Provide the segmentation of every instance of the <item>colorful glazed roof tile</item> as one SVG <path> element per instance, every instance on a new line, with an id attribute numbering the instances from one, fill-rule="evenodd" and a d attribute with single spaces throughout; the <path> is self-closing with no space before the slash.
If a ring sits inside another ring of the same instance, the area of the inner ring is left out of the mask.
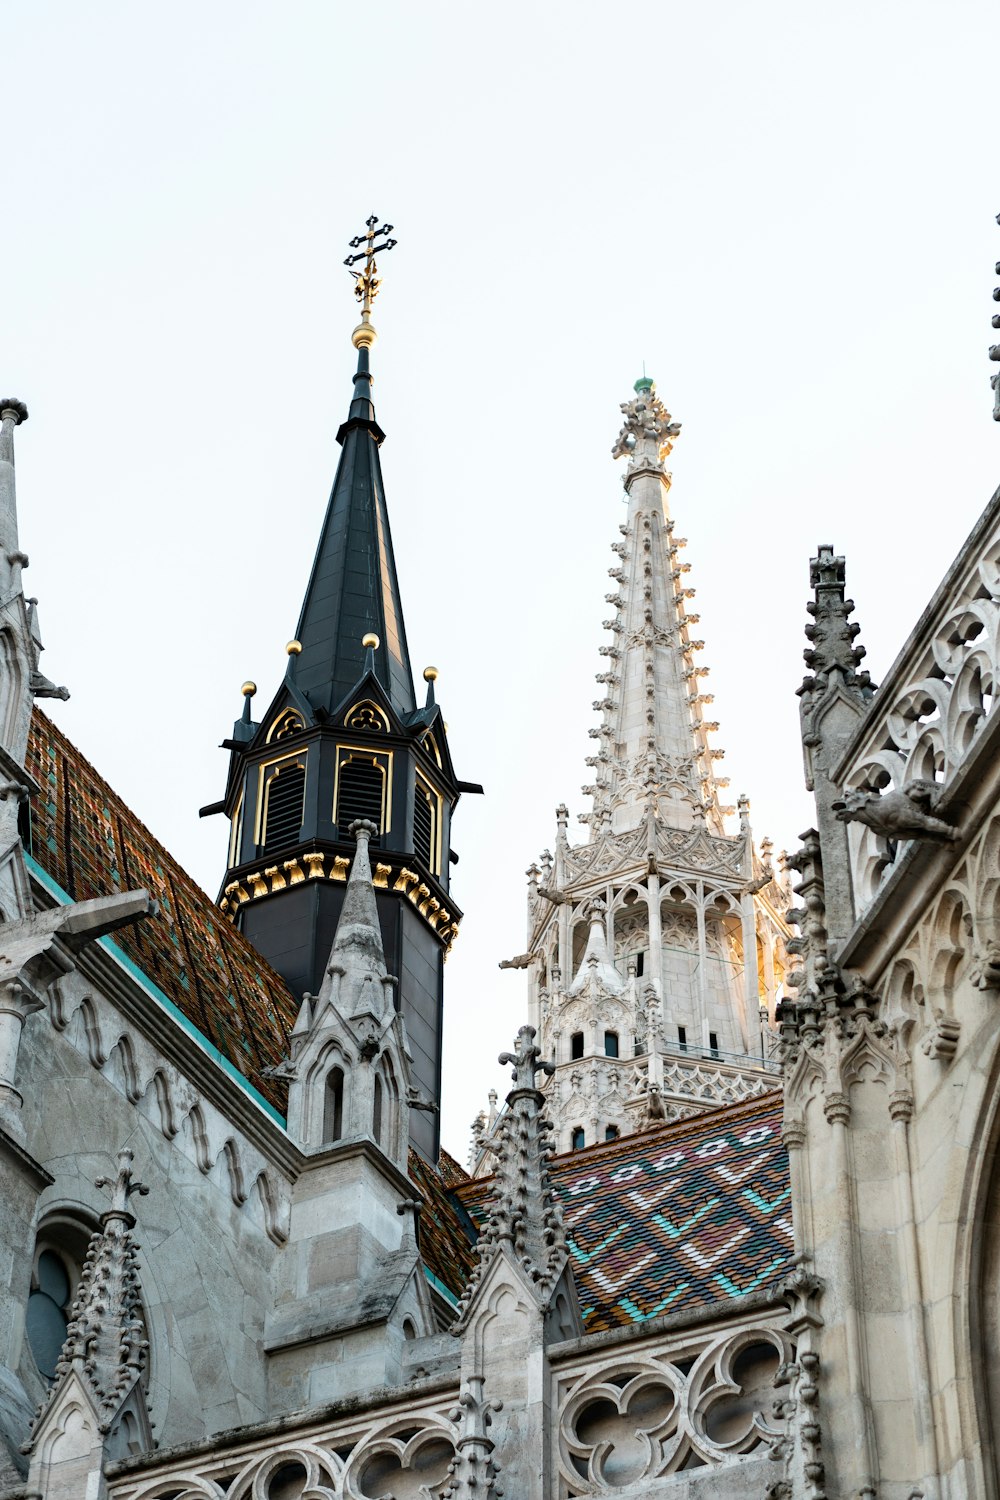
<path id="1" fill-rule="evenodd" d="M 410 1149 L 408 1174 L 424 1200 L 420 1220 L 420 1246 L 425 1265 L 455 1299 L 459 1299 L 476 1262 L 475 1227 L 448 1187 L 470 1181 L 459 1165 L 447 1152 L 442 1151 L 436 1172 L 415 1150 Z"/>
<path id="2" fill-rule="evenodd" d="M 298 1005 L 285 984 L 137 818 L 61 731 L 38 708 L 34 710 L 26 767 L 43 789 L 32 801 L 30 855 L 70 898 L 80 900 L 131 888 L 148 888 L 159 905 L 158 915 L 116 932 L 114 942 L 184 1015 L 277 1109 L 285 1108 L 284 1089 L 263 1072 L 287 1054 L 287 1035 L 294 1023 Z"/>
<path id="3" fill-rule="evenodd" d="M 561 1199 L 585 1331 L 596 1331 L 721 1301 L 737 1300 L 749 1292 L 774 1285 L 786 1274 L 793 1252 L 788 1161 L 781 1139 L 781 1099 L 775 1093 L 749 1105 L 733 1106 L 551 1160 L 552 1181 Z M 483 1218 L 491 1182 L 479 1180 L 458 1188 L 454 1194 L 476 1220 Z"/>

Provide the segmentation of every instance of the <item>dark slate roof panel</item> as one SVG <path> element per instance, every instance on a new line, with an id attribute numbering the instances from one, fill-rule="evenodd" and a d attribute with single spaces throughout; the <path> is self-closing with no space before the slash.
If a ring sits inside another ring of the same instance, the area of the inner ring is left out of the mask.
<path id="1" fill-rule="evenodd" d="M 43 789 L 31 806 L 33 858 L 74 901 L 132 888 L 148 888 L 159 905 L 159 914 L 113 934 L 115 944 L 276 1109 L 285 1111 L 285 1087 L 266 1077 L 264 1070 L 287 1054 L 287 1037 L 297 1013 L 297 1003 L 282 979 L 230 923 L 51 720 L 34 709 L 26 767 Z"/>

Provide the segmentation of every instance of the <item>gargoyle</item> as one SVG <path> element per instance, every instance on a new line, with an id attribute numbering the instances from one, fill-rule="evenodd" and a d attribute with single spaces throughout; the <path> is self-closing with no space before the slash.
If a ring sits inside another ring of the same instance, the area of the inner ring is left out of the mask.
<path id="1" fill-rule="evenodd" d="M 842 798 L 831 804 L 838 819 L 844 822 L 856 821 L 865 824 L 878 834 L 894 842 L 906 840 L 945 842 L 957 840 L 958 831 L 945 821 L 931 814 L 930 809 L 936 804 L 941 788 L 933 781 L 916 779 L 902 788 L 880 794 L 874 791 L 859 789 L 847 789 Z"/>
<path id="2" fill-rule="evenodd" d="M 539 884 L 537 888 L 538 894 L 553 904 L 567 904 L 573 899 L 565 893 L 546 885 Z"/>
<path id="3" fill-rule="evenodd" d="M 512 969 L 525 969 L 529 967 L 534 957 L 531 953 L 522 953 L 510 959 L 500 961 L 498 966 L 501 970 Z"/>

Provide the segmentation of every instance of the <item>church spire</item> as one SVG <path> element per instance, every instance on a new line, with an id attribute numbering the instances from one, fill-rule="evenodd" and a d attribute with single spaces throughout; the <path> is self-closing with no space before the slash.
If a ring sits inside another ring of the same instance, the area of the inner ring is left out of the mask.
<path id="1" fill-rule="evenodd" d="M 301 999 L 320 994 L 341 914 L 361 900 L 378 915 L 385 968 L 399 976 L 398 1007 L 411 1045 L 414 1096 L 426 1106 L 411 1117 L 413 1144 L 436 1163 L 442 1068 L 443 961 L 462 919 L 450 893 L 452 815 L 462 791 L 482 789 L 457 779 L 449 750 L 447 727 L 427 669 L 428 699 L 418 708 L 415 696 L 379 459 L 382 437 L 371 399 L 370 351 L 376 337 L 369 312 L 379 286 L 375 256 L 392 248 L 391 227 L 372 216 L 348 256 L 362 317 L 351 338 L 358 355 L 352 400 L 338 436 L 343 450 L 284 677 L 268 707 L 251 715 L 247 683 L 244 713 L 223 745 L 232 753 L 225 796 L 202 811 L 226 813 L 231 825 L 227 867 L 220 894 L 221 907 Z M 361 819 L 372 847 L 369 875 L 348 892 L 346 875 L 356 851 L 351 829 Z M 424 589 L 438 587 L 436 554 L 431 554 L 417 578 Z"/>
<path id="2" fill-rule="evenodd" d="M 348 415 L 336 434 L 342 451 L 296 631 L 297 650 L 289 653 L 287 679 L 316 712 L 331 714 L 363 677 L 367 663 L 362 638 L 373 632 L 383 645 L 374 662 L 375 675 L 398 715 L 410 714 L 416 706 L 379 455 L 384 435 L 375 418 L 369 353 L 377 335 L 370 321 L 370 306 L 380 287 L 374 255 L 392 248 L 397 241 L 387 238 L 392 225 L 377 227 L 377 217 L 370 217 L 367 234 L 353 239 L 350 245 L 366 247 L 344 263 L 365 262 L 364 270 L 354 272 L 356 293 L 362 304 L 362 319 L 351 338 L 359 354 Z"/>
<path id="3" fill-rule="evenodd" d="M 601 747 L 587 762 L 598 770 L 592 785 L 584 789 L 593 797 L 593 813 L 584 816 L 596 838 L 602 829 L 619 833 L 640 827 L 650 810 L 650 796 L 656 797 L 654 810 L 669 826 L 683 829 L 705 822 L 712 833 L 723 833 L 719 788 L 726 784 L 714 776 L 713 763 L 722 753 L 710 749 L 707 736 L 718 726 L 705 720 L 702 710 L 713 698 L 699 689 L 708 669 L 696 665 L 695 654 L 704 643 L 690 636 L 699 616 L 687 613 L 686 602 L 695 592 L 682 582 L 690 566 L 678 560 L 685 541 L 676 538 L 665 500 L 672 480 L 664 464 L 681 429 L 656 395 L 655 383 L 645 376 L 634 384 L 635 396 L 620 406 L 625 420 L 611 453 L 629 460 L 623 484 L 628 498 L 628 521 L 621 526 L 623 540 L 612 545 L 619 561 L 608 573 L 618 587 L 605 597 L 617 612 L 604 626 L 613 633 L 613 643 L 600 648 L 609 665 L 596 679 L 606 690 L 594 706 L 603 713 L 603 725 L 590 731 Z"/>

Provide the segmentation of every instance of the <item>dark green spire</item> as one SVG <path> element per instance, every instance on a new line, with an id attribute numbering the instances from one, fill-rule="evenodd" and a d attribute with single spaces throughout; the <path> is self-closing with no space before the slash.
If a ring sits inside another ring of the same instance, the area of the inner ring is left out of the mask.
<path id="1" fill-rule="evenodd" d="M 372 400 L 368 347 L 360 347 L 350 413 L 336 435 L 342 451 L 299 621 L 296 637 L 302 651 L 289 657 L 288 676 L 313 707 L 331 713 L 363 678 L 367 663 L 362 638 L 371 631 L 379 637 L 382 648 L 374 653 L 374 672 L 400 717 L 410 714 L 416 706 L 379 456 L 384 434 L 376 422 Z"/>

